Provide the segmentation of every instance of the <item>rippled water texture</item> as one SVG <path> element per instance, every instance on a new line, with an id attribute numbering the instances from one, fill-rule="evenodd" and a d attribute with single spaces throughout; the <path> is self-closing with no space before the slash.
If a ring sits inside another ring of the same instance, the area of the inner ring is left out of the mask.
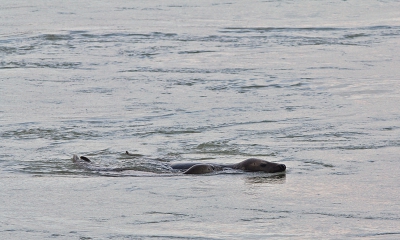
<path id="1" fill-rule="evenodd" d="M 400 167 L 400 82 L 400 3 L 396 1 L 369 1 L 322 1 L 202 1 L 198 2 L 176 1 L 89 1 L 6 1 L 0 5 L 0 180 L 0 237 L 10 239 L 153 239 L 263 239 L 267 238 L 328 239 L 360 238 L 373 239 L 397 239 L 400 235 L 399 173 Z M 287 166 L 286 172 L 278 174 L 254 173 L 230 170 L 199 176 L 186 176 L 168 166 L 174 162 L 235 163 L 252 157 L 283 163 Z M 72 154 L 85 155 L 93 161 L 89 164 L 73 164 Z M 128 171 L 111 171 L 127 167 Z"/>

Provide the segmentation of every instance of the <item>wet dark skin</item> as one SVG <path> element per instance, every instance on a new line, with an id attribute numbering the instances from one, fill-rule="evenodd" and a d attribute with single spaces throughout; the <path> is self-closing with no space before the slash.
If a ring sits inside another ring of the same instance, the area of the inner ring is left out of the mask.
<path id="1" fill-rule="evenodd" d="M 188 174 L 201 174 L 208 173 L 221 170 L 225 168 L 238 169 L 245 171 L 254 172 L 260 172 L 271 173 L 282 172 L 286 170 L 286 166 L 284 164 L 269 162 L 264 160 L 253 158 L 248 159 L 236 164 L 220 165 L 222 164 L 212 164 L 190 163 L 178 163 L 170 165 L 174 169 L 178 169 L 187 170 L 183 173 Z"/>

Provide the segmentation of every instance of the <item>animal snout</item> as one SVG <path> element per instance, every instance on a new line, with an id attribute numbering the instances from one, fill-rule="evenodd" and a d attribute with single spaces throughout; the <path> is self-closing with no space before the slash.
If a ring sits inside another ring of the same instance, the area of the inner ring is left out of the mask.
<path id="1" fill-rule="evenodd" d="M 286 169 L 286 165 L 284 164 L 280 164 L 279 167 L 281 170 L 281 171 L 285 171 Z"/>

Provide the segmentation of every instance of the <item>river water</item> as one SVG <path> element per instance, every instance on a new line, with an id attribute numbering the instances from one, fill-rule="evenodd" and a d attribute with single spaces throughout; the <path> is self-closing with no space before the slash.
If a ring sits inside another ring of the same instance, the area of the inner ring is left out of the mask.
<path id="1" fill-rule="evenodd" d="M 309 239 L 396 239 L 400 237 L 400 81 L 400 3 L 396 1 L 196 1 L 43 1 L 6 1 L 0 5 L 0 235 L 3 239 Z M 251 157 L 283 163 L 288 167 L 283 174 L 250 173 L 227 171 L 199 176 L 187 176 L 167 168 L 170 162 L 194 162 L 235 163 Z M 89 156 L 94 163 L 89 167 L 75 165 L 71 160 L 73 154 Z M 113 172 L 106 169 L 129 166 L 130 171 Z"/>

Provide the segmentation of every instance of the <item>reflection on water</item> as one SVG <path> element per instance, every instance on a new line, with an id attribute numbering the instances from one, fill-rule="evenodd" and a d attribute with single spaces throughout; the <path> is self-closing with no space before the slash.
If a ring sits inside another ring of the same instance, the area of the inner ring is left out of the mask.
<path id="1" fill-rule="evenodd" d="M 246 183 L 251 184 L 258 184 L 262 183 L 275 184 L 281 184 L 285 183 L 286 179 L 286 173 L 284 172 L 285 173 L 266 174 L 265 174 L 258 176 L 246 176 L 245 181 Z"/>

